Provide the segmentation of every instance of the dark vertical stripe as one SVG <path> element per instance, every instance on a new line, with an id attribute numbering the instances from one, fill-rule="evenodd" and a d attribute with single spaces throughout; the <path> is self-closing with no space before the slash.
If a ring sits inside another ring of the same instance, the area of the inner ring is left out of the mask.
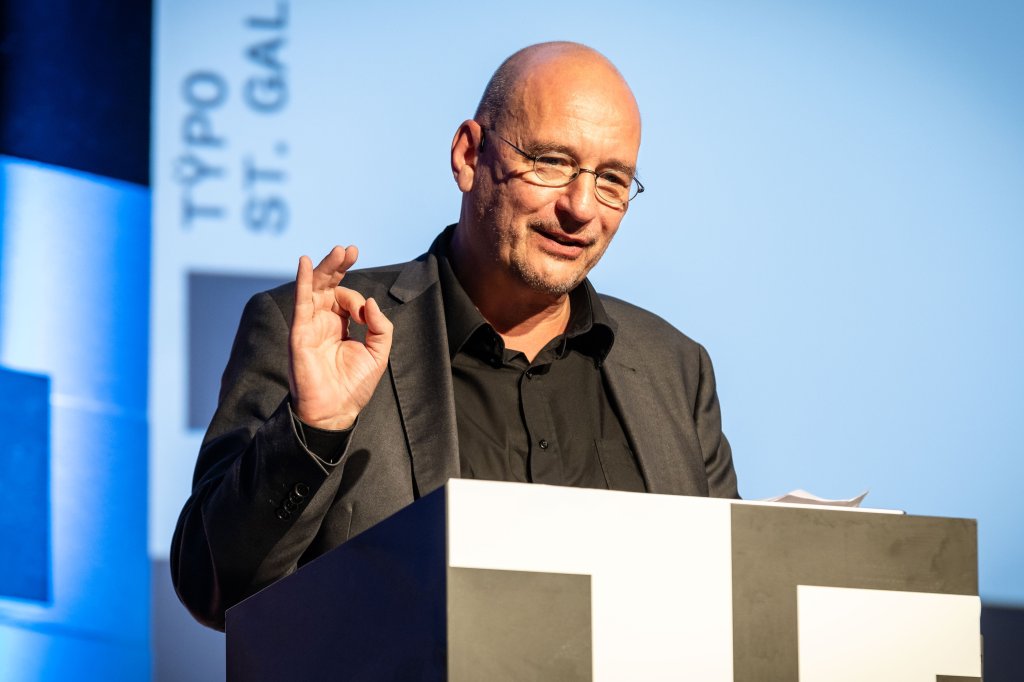
<path id="1" fill-rule="evenodd" d="M 1019 682 L 1024 679 L 1024 606 L 1019 605 L 1015 606 L 990 604 L 983 606 L 981 618 L 981 629 L 983 637 L 984 673 L 986 682 Z"/>
<path id="2" fill-rule="evenodd" d="M 46 602 L 51 600 L 50 508 L 49 480 L 50 456 L 49 403 L 50 383 L 48 378 L 0 368 L 0 497 L 4 509 L 0 516 L 0 545 L 3 549 L 3 559 L 0 563 L 0 596 Z"/>
<path id="3" fill-rule="evenodd" d="M 83 171 L 144 185 L 149 184 L 149 149 L 152 9 L 149 0 L 33 0 L 22 2 L 15 1 L 0 3 L 0 42 L 3 58 L 0 79 L 0 153 Z"/>

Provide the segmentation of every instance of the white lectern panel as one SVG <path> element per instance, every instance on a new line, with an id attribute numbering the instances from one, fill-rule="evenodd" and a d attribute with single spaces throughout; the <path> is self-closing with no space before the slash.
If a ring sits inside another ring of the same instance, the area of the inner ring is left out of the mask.
<path id="1" fill-rule="evenodd" d="M 584 574 L 592 575 L 593 680 L 698 680 L 714 682 L 732 681 L 732 592 L 730 502 L 722 500 L 563 488 L 541 486 L 454 480 L 448 482 L 449 566 L 458 567 Z"/>
<path id="2" fill-rule="evenodd" d="M 862 682 L 866 680 L 901 682 L 935 682 L 938 675 L 981 677 L 981 655 L 978 628 L 981 607 L 979 597 L 973 596 L 810 586 L 801 585 L 797 587 L 798 599 L 799 660 L 800 682 Z"/>

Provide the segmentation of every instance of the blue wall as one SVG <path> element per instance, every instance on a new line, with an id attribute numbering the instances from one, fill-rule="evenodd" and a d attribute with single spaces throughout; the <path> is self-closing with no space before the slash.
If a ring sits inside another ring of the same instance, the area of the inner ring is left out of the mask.
<path id="1" fill-rule="evenodd" d="M 0 199 L 3 203 L 0 275 L 0 365 L 49 376 L 49 433 L 43 430 L 43 447 L 49 439 L 49 527 L 51 553 L 48 600 L 0 598 L 0 678 L 6 682 L 51 679 L 147 679 L 149 672 L 149 563 L 146 551 L 147 431 L 146 413 L 149 270 L 149 192 L 139 186 L 33 162 L 0 157 Z M 4 496 L 4 506 L 16 504 L 17 497 Z"/>

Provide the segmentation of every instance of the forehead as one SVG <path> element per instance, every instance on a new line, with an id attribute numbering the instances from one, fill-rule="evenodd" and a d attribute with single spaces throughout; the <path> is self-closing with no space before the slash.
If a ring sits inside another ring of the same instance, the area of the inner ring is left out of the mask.
<path id="1" fill-rule="evenodd" d="M 631 91 L 614 68 L 600 60 L 565 59 L 541 64 L 524 72 L 519 80 L 507 114 L 511 127 L 524 143 L 554 143 L 575 150 L 576 154 L 593 156 L 602 160 L 612 158 L 631 164 L 635 162 L 640 142 L 640 115 Z"/>

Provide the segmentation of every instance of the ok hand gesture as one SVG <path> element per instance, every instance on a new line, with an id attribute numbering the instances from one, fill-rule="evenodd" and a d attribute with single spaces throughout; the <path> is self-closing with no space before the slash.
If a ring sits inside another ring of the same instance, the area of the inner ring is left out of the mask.
<path id="1" fill-rule="evenodd" d="M 357 248 L 336 246 L 315 269 L 307 255 L 300 258 L 296 280 L 294 312 L 290 334 L 290 384 L 292 408 L 298 418 L 308 425 L 324 429 L 337 430 L 349 428 L 371 397 L 387 365 L 392 342 L 393 326 L 381 311 L 376 301 L 339 285 L 346 272 L 353 266 L 358 256 Z M 349 338 L 349 321 L 366 325 L 365 343 Z"/>

